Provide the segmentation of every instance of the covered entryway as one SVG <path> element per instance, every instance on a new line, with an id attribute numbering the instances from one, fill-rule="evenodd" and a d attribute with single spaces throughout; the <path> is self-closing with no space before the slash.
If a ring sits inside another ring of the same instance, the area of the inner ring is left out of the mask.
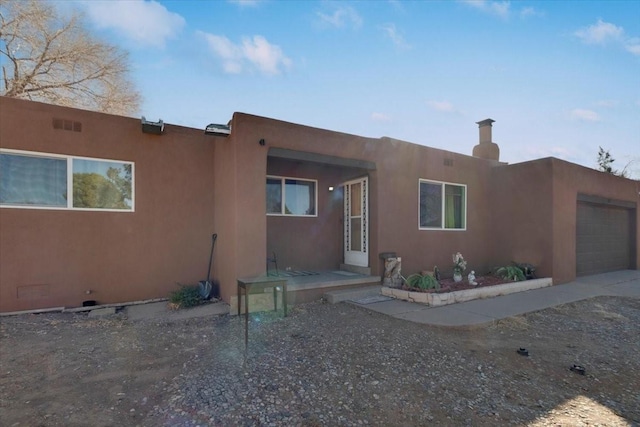
<path id="1" fill-rule="evenodd" d="M 635 257 L 635 204 L 629 202 L 610 200 L 592 196 L 579 195 L 577 206 L 576 231 L 576 275 L 581 276 L 618 270 L 633 269 Z"/>
<path id="2" fill-rule="evenodd" d="M 267 240 L 266 255 L 271 259 L 277 259 L 278 268 L 286 272 L 305 271 L 318 272 L 339 270 L 343 264 L 368 267 L 368 232 L 370 216 L 366 205 L 361 198 L 369 195 L 369 175 L 375 168 L 375 164 L 361 160 L 335 157 L 271 147 L 267 159 L 266 195 L 267 207 L 266 224 Z M 346 191 L 353 196 L 352 215 L 348 225 L 354 229 L 352 258 L 346 264 L 344 257 L 344 197 Z M 366 271 L 357 270 L 356 273 L 368 275 Z M 362 227 L 367 227 L 367 233 L 363 235 Z M 273 263 L 270 268 L 276 269 Z M 362 224 L 363 217 L 367 221 Z"/>

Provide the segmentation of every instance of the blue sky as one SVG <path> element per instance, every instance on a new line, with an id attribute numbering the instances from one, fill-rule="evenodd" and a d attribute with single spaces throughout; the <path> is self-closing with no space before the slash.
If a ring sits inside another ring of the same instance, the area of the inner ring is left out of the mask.
<path id="1" fill-rule="evenodd" d="M 611 152 L 618 168 L 637 158 L 630 168 L 640 179 L 640 1 L 372 1 L 350 2 L 310 1 L 173 1 L 112 0 L 73 3 L 83 10 L 96 33 L 130 52 L 134 78 L 144 98 L 140 114 L 149 119 L 203 129 L 208 123 L 227 123 L 235 110 L 326 129 L 373 137 L 386 136 L 470 155 L 478 140 L 477 121 L 494 118 L 493 139 L 501 147 L 501 160 L 512 163 L 552 156 L 594 168 L 599 145 Z"/>

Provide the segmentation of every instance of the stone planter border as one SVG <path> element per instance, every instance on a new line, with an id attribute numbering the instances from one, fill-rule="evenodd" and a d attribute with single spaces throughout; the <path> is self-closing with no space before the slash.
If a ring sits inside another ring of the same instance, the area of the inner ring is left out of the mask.
<path id="1" fill-rule="evenodd" d="M 541 278 L 525 281 L 508 283 L 497 285 L 457 291 L 446 293 L 432 293 L 414 292 L 388 287 L 382 287 L 382 294 L 389 297 L 406 301 L 419 303 L 434 307 L 492 297 L 552 286 L 552 278 Z"/>

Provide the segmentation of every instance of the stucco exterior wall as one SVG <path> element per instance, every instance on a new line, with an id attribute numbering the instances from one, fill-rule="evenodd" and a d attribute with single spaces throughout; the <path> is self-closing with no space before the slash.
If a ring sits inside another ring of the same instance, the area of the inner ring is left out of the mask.
<path id="1" fill-rule="evenodd" d="M 330 239 L 329 247 L 337 248 L 335 236 L 314 236 L 314 227 L 305 228 L 308 218 L 266 217 L 264 209 L 265 204 L 264 177 L 262 164 L 272 162 L 274 166 L 268 173 L 279 174 L 278 170 L 286 170 L 286 166 L 277 166 L 277 162 L 267 159 L 268 149 L 272 147 L 373 162 L 377 168 L 368 172 L 370 192 L 370 233 L 369 262 L 372 273 L 379 274 L 381 270 L 380 252 L 393 251 L 403 258 L 403 271 L 408 274 L 439 266 L 445 274 L 450 273 L 453 253 L 461 251 L 470 262 L 469 267 L 481 272 L 490 267 L 492 256 L 491 234 L 492 230 L 490 205 L 485 200 L 490 184 L 490 175 L 494 162 L 387 138 L 373 139 L 308 127 L 244 114 L 235 113 L 232 126 L 234 148 L 243 156 L 239 164 L 253 165 L 250 170 L 238 175 L 237 182 L 244 182 L 244 187 L 235 189 L 252 206 L 237 212 L 237 230 L 243 224 L 251 224 L 251 234 L 245 231 L 246 247 L 252 242 L 253 251 L 238 251 L 238 262 L 249 262 L 246 257 L 253 258 L 252 268 L 255 273 L 249 273 L 250 269 L 237 265 L 238 275 L 264 273 L 267 252 L 271 253 L 277 235 L 283 238 L 285 230 L 307 238 L 295 246 L 299 263 L 308 253 L 307 265 L 312 265 L 317 254 L 317 248 Z M 418 230 L 419 183 L 420 178 L 467 185 L 467 229 L 463 231 L 453 230 Z M 305 178 L 320 178 L 319 193 L 319 212 L 327 210 L 326 182 L 342 180 L 339 169 L 321 171 L 308 165 L 296 172 Z M 342 257 L 341 240 L 339 250 L 319 263 L 318 267 L 332 263 L 329 258 Z M 266 245 L 261 247 L 261 235 L 268 235 Z M 341 201 L 332 207 L 331 212 L 340 207 Z M 342 238 L 341 230 L 336 228 L 336 233 Z M 262 138 L 265 142 L 264 147 L 258 143 Z M 225 280 L 236 280 L 229 275 Z M 243 238 L 238 238 L 238 244 L 242 244 Z M 223 286 L 233 291 L 228 284 Z"/>
<path id="2" fill-rule="evenodd" d="M 79 305 L 85 300 L 112 303 L 167 296 L 179 283 L 194 284 L 205 278 L 212 232 L 218 233 L 213 272 L 226 302 L 236 293 L 236 279 L 265 274 L 267 255 L 276 251 L 281 269 L 333 270 L 343 263 L 342 182 L 367 175 L 369 182 L 369 264 L 372 274 L 382 274 L 381 252 L 395 252 L 402 257 L 404 276 L 438 266 L 445 276 L 452 274 L 452 253 L 461 252 L 468 262 L 468 269 L 482 275 L 494 267 L 514 261 L 536 264 L 539 276 L 552 276 L 555 284 L 575 279 L 576 253 L 576 206 L 578 193 L 635 203 L 635 247 L 639 247 L 639 182 L 616 177 L 552 158 L 510 165 L 388 138 L 367 138 L 235 112 L 231 122 L 232 131 L 229 137 L 206 135 L 202 130 L 166 125 L 164 135 L 142 134 L 140 120 L 0 97 L 0 148 L 126 161 L 135 163 L 135 212 L 119 212 L 0 208 L 0 311 Z M 419 230 L 419 179 L 466 185 L 466 230 Z M 268 174 L 318 180 L 318 216 L 310 219 L 266 215 L 265 179 Z M 53 118 L 75 121 L 82 124 L 81 133 L 52 128 Z M 282 158 L 283 149 L 305 154 L 298 160 Z M 640 254 L 635 251 L 636 267 L 640 264 Z M 331 162 L 323 155 L 347 162 Z"/>
<path id="3" fill-rule="evenodd" d="M 554 283 L 563 283 L 576 279 L 576 215 L 578 194 L 582 194 L 627 202 L 635 204 L 635 246 L 636 250 L 635 269 L 640 265 L 640 257 L 638 249 L 640 245 L 640 234 L 637 229 L 640 222 L 640 181 L 635 181 L 604 173 L 557 159 L 545 159 L 553 166 L 553 196 L 554 208 L 552 241 L 554 257 L 553 262 L 553 273 Z"/>
<path id="4" fill-rule="evenodd" d="M 622 178 L 553 158 L 546 158 L 517 164 L 497 166 L 493 172 L 491 197 L 493 206 L 493 224 L 496 246 L 494 256 L 500 266 L 512 261 L 527 262 L 537 266 L 538 277 L 552 277 L 555 284 L 565 283 L 576 279 L 576 221 L 578 193 L 632 203 L 636 206 L 634 213 L 636 224 L 640 223 L 638 213 L 639 182 Z M 639 235 L 636 225 L 635 247 L 639 247 Z M 636 251 L 635 269 L 640 262 Z"/>
<path id="5" fill-rule="evenodd" d="M 213 157 L 214 138 L 204 135 L 202 131 L 175 126 L 166 126 L 164 135 L 142 134 L 140 120 L 1 97 L 0 102 L 0 148 L 130 161 L 135 162 L 135 212 L 118 212 L 0 208 L 0 312 L 60 306 L 78 306 L 85 300 L 97 300 L 100 304 L 169 296 L 169 292 L 177 288 L 175 283 L 194 284 L 205 278 L 214 219 L 214 184 Z M 82 122 L 82 132 L 76 132 L 54 129 L 52 125 L 53 117 Z"/>
<path id="6" fill-rule="evenodd" d="M 492 162 L 455 153 L 390 139 L 382 138 L 377 160 L 378 186 L 372 189 L 379 198 L 378 212 L 380 227 L 378 231 L 378 246 L 375 253 L 393 251 L 402 257 L 402 269 L 405 276 L 438 266 L 443 275 L 452 275 L 452 255 L 460 251 L 467 261 L 469 271 L 483 272 L 489 267 L 492 256 L 490 209 L 487 199 Z M 457 184 L 467 185 L 467 213 L 465 230 L 419 230 L 419 179 L 424 179 Z"/>
<path id="7" fill-rule="evenodd" d="M 214 256 L 214 265 L 213 269 L 215 280 L 219 280 L 221 295 L 228 302 L 237 276 L 237 260 L 236 256 L 237 248 L 237 225 L 236 221 L 237 209 L 236 177 L 237 169 L 236 159 L 237 155 L 233 135 L 214 143 L 214 185 L 212 193 L 214 197 L 214 228 L 218 236 Z"/>
<path id="8" fill-rule="evenodd" d="M 536 265 L 538 277 L 550 277 L 553 272 L 553 217 L 556 206 L 553 199 L 552 172 L 552 164 L 547 158 L 546 160 L 496 166 L 493 171 L 490 190 L 487 194 L 492 207 L 493 251 L 495 266 L 509 265 L 512 261 Z"/>

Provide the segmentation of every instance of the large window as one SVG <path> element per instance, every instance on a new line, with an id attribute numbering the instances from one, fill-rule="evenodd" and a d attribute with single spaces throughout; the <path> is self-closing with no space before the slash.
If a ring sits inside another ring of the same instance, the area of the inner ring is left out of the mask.
<path id="1" fill-rule="evenodd" d="M 5 207 L 103 210 L 134 211 L 133 182 L 133 163 L 109 160 L 84 158 L 37 153 L 3 150 L 0 154 L 0 206 Z"/>
<path id="2" fill-rule="evenodd" d="M 419 180 L 419 229 L 453 229 L 462 230 L 466 229 L 466 186 L 464 185 L 446 183 L 423 180 Z"/>
<path id="3" fill-rule="evenodd" d="M 268 215 L 314 216 L 317 216 L 316 207 L 316 191 L 317 181 L 272 176 L 268 176 L 266 182 L 266 211 Z"/>

